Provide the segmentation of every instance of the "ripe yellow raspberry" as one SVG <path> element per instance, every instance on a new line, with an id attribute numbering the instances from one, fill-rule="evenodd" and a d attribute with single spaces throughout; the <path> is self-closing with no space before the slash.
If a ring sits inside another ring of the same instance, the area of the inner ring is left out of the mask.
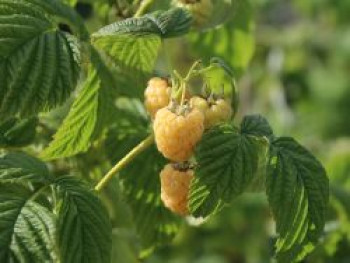
<path id="1" fill-rule="evenodd" d="M 190 109 L 182 115 L 174 112 L 167 108 L 163 108 L 157 112 L 153 125 L 155 138 L 158 149 L 166 158 L 176 162 L 187 161 L 193 153 L 194 148 L 197 142 L 201 139 L 204 129 L 204 114 L 197 109 Z"/>
<path id="2" fill-rule="evenodd" d="M 161 198 L 165 206 L 175 213 L 184 216 L 188 215 L 188 197 L 190 185 L 191 181 L 193 177 L 193 170 L 189 169 L 181 170 L 174 169 L 174 165 L 169 164 L 164 167 L 160 174 L 161 188 Z"/>
<path id="3" fill-rule="evenodd" d="M 146 108 L 152 119 L 154 119 L 156 112 L 160 109 L 165 107 L 169 104 L 170 98 L 170 88 L 168 84 L 167 80 L 161 78 L 155 77 L 151 79 L 150 79 L 148 83 L 148 87 L 146 89 L 144 93 L 145 101 L 144 103 Z"/>
<path id="4" fill-rule="evenodd" d="M 199 97 L 193 97 L 190 102 L 190 105 L 194 108 L 196 108 L 203 112 L 205 119 L 204 124 L 205 128 L 209 128 L 219 123 L 224 122 L 228 120 L 232 117 L 233 111 L 229 102 L 223 99 L 219 99 L 209 103 L 207 100 Z"/>
<path id="5" fill-rule="evenodd" d="M 210 19 L 212 15 L 214 10 L 214 6 L 213 5 L 212 0 L 174 0 L 174 3 L 176 6 L 184 8 L 188 10 L 192 13 L 194 20 L 194 25 L 198 27 L 201 27 L 206 25 Z"/>

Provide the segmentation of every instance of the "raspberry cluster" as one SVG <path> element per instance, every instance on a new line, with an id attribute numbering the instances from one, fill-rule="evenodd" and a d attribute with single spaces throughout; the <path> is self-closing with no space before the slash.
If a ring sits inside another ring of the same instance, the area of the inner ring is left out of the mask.
<path id="1" fill-rule="evenodd" d="M 201 139 L 205 129 L 231 118 L 232 114 L 231 106 L 229 102 L 220 98 L 213 99 L 213 95 L 206 99 L 196 96 L 192 96 L 181 84 L 179 89 L 172 93 L 167 80 L 160 78 L 152 78 L 149 82 L 145 94 L 145 106 L 153 121 L 153 128 L 155 140 L 158 149 L 171 163 L 165 166 L 160 174 L 161 186 L 161 198 L 165 206 L 175 213 L 184 216 L 188 214 L 188 196 L 191 180 L 194 177 L 193 170 L 189 168 L 189 161 L 193 154 L 196 145 Z"/>

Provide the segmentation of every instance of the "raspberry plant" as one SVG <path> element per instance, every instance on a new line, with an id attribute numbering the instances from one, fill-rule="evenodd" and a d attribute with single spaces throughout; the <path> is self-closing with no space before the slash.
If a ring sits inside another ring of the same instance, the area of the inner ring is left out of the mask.
<path id="1" fill-rule="evenodd" d="M 259 115 L 249 115 L 240 120 L 234 118 L 238 108 L 238 97 L 234 71 L 221 59 L 213 57 L 208 64 L 196 62 L 184 78 L 174 68 L 168 71 L 170 82 L 154 77 L 153 71 L 158 53 L 168 38 L 182 37 L 192 29 L 193 20 L 196 27 L 205 23 L 221 2 L 224 7 L 228 1 L 175 1 L 173 8 L 149 12 L 154 0 L 145 0 L 135 7 L 129 0 L 128 12 L 134 12 L 134 16 L 110 24 L 91 34 L 78 14 L 68 5 L 71 1 L 45 0 L 0 0 L 0 145 L 2 153 L 0 159 L 0 262 L 111 262 L 115 234 L 121 217 L 130 217 L 142 247 L 141 257 L 172 240 L 183 220 L 179 215 L 207 219 L 228 206 L 233 199 L 246 191 L 258 178 L 266 181 L 266 193 L 276 225 L 277 239 L 275 246 L 275 258 L 280 262 L 294 262 L 302 259 L 315 247 L 323 232 L 328 199 L 328 179 L 320 162 L 306 149 L 292 138 L 275 136 L 267 120 Z M 70 110 L 57 131 L 50 128 L 50 118 L 46 113 L 67 102 L 71 101 Z M 212 74 L 218 72 L 223 77 L 213 82 Z M 63 24 L 70 28 L 69 33 L 60 29 Z M 104 176 L 111 162 L 116 163 Z M 35 139 L 37 131 L 41 135 L 40 140 Z M 47 142 L 54 132 L 52 142 Z"/>

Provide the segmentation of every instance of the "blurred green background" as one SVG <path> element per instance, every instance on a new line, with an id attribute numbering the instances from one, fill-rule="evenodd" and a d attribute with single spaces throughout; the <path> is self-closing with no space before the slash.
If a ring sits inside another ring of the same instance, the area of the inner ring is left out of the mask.
<path id="1" fill-rule="evenodd" d="M 240 107 L 237 118 L 249 113 L 260 113 L 268 118 L 277 135 L 293 136 L 314 153 L 326 167 L 331 183 L 331 198 L 326 229 L 320 245 L 303 262 L 322 263 L 350 263 L 350 1 L 344 0 L 233 0 L 232 7 L 225 15 L 225 24 L 202 32 L 194 31 L 188 37 L 167 41 L 159 59 L 156 70 L 163 73 L 168 73 L 168 64 L 182 72 L 186 71 L 195 59 L 203 58 L 206 62 L 211 56 L 219 56 L 234 68 L 238 82 L 240 97 Z M 185 224 L 172 244 L 156 250 L 151 256 L 140 261 L 151 263 L 253 263 L 270 262 L 273 251 L 274 226 L 264 193 L 250 193 L 238 198 L 233 205 L 202 225 L 190 220 L 189 224 Z M 128 18 L 129 12 L 122 13 L 114 1 L 104 0 L 79 1 L 75 8 L 84 16 L 92 31 L 123 16 Z M 133 236 L 122 228 L 114 233 L 114 245 L 115 262 L 122 263 L 140 262 L 135 255 L 138 248 Z M 159 0 L 154 8 L 167 8 L 169 1 Z M 120 226 L 125 226 L 128 222 L 120 222 Z M 74 5 L 77 1 L 69 1 Z"/>

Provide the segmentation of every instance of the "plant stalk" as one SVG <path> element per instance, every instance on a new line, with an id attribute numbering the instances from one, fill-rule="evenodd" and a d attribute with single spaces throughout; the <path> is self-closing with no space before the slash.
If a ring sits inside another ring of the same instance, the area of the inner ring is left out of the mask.
<path id="1" fill-rule="evenodd" d="M 145 0 L 141 2 L 140 6 L 134 15 L 134 17 L 139 17 L 145 14 L 149 8 L 154 2 L 156 0 Z"/>
<path id="2" fill-rule="evenodd" d="M 115 175 L 120 171 L 128 164 L 137 156 L 146 149 L 154 143 L 154 137 L 155 136 L 151 135 L 144 140 L 140 143 L 134 148 L 116 164 L 99 182 L 95 187 L 95 190 L 99 192 L 100 191 L 104 188 L 113 177 Z"/>

